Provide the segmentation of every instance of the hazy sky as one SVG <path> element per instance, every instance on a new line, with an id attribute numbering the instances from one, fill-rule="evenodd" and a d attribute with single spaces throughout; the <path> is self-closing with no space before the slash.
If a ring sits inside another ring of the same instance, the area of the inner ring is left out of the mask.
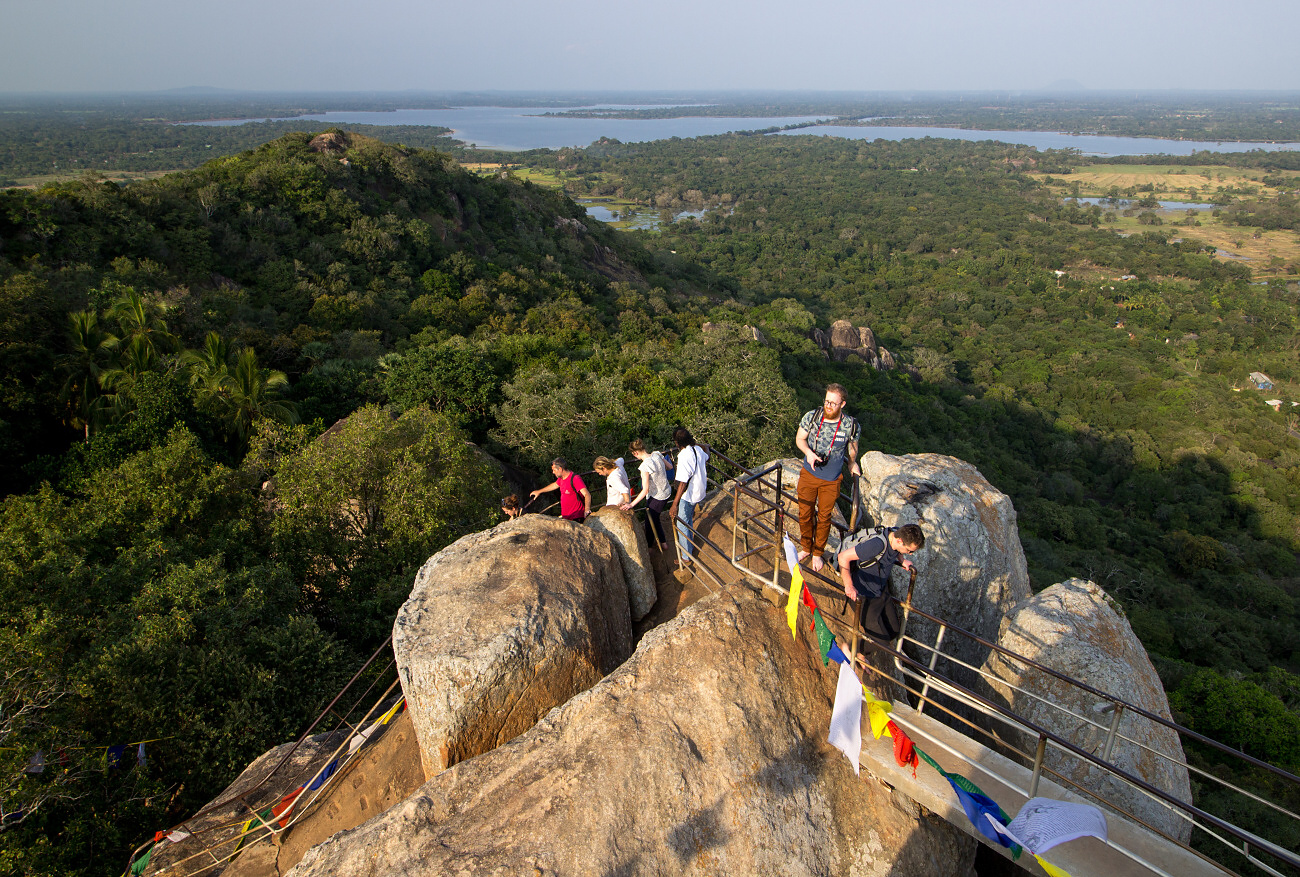
<path id="1" fill-rule="evenodd" d="M 153 90 L 192 86 L 260 90 L 831 89 L 835 90 L 1038 89 L 1067 78 L 1092 89 L 1300 89 L 1300 54 L 1295 44 L 1300 8 L 1295 0 L 997 0 L 798 0 L 691 0 L 527 2 L 520 0 L 226 0 L 200 3 L 193 0 L 0 0 L 0 92 Z"/>

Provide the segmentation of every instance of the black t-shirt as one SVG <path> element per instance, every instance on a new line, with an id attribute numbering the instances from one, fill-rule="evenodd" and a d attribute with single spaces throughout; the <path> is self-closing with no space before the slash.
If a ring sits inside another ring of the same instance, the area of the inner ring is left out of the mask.
<path id="1" fill-rule="evenodd" d="M 888 536 L 894 530 L 890 528 L 880 535 L 869 538 L 856 545 L 857 560 L 852 561 L 850 567 L 850 580 L 862 599 L 878 597 L 888 589 L 892 570 L 899 560 L 899 553 L 890 546 Z M 880 558 L 871 563 L 878 553 Z M 869 563 L 864 566 L 860 560 L 864 560 Z"/>

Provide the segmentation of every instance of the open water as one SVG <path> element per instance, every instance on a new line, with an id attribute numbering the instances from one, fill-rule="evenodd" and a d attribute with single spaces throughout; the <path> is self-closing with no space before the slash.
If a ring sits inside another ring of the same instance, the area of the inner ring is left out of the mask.
<path id="1" fill-rule="evenodd" d="M 545 117 L 547 111 L 563 112 L 565 108 L 474 107 L 424 110 L 400 110 L 392 112 L 330 112 L 298 118 L 321 121 L 325 126 L 354 124 L 443 126 L 453 129 L 453 137 L 478 147 L 514 151 L 588 145 L 605 136 L 625 142 L 640 142 L 677 137 L 686 138 L 807 123 L 818 117 L 755 117 L 733 118 L 691 117 L 645 120 L 600 118 Z M 829 125 L 778 132 L 784 135 L 836 136 L 853 139 L 892 140 L 932 137 L 973 141 L 993 140 L 1045 149 L 1075 148 L 1089 155 L 1188 155 L 1198 151 L 1229 152 L 1300 149 L 1300 143 L 1193 141 L 1046 132 L 979 130 L 908 126 L 841 126 Z M 203 125 L 236 125 L 262 118 L 191 123 Z M 585 109 L 633 109 L 637 106 L 604 106 Z"/>

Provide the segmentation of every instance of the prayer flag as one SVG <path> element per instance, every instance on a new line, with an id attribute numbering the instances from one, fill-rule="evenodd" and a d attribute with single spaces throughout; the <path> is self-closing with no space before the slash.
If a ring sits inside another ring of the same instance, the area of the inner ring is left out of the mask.
<path id="1" fill-rule="evenodd" d="M 121 744 L 108 747 L 106 754 L 107 765 L 109 769 L 120 769 L 122 758 L 127 748 L 126 744 Z"/>
<path id="2" fill-rule="evenodd" d="M 893 736 L 888 729 L 890 722 L 889 714 L 892 710 L 892 705 L 885 701 L 876 700 L 864 687 L 863 690 L 873 737 L 878 740 L 883 735 Z"/>
<path id="3" fill-rule="evenodd" d="M 152 847 L 131 864 L 129 874 L 133 877 L 140 877 L 148 866 L 153 851 Z"/>
<path id="4" fill-rule="evenodd" d="M 184 830 L 176 829 L 166 835 L 167 840 L 173 843 L 178 843 L 182 840 L 190 836 L 190 834 Z"/>
<path id="5" fill-rule="evenodd" d="M 985 837 L 1005 847 L 1012 848 L 1014 856 L 1018 856 L 1019 851 L 1012 841 L 990 824 L 991 821 L 1004 826 L 1008 823 L 1008 817 L 999 805 L 987 796 L 967 778 L 958 774 L 943 774 L 954 790 L 966 814 L 976 829 Z"/>
<path id="6" fill-rule="evenodd" d="M 803 604 L 811 611 L 815 610 L 818 608 L 805 582 L 802 588 L 801 595 Z"/>
<path id="7" fill-rule="evenodd" d="M 137 755 L 137 765 L 142 767 L 146 765 L 147 761 L 145 751 L 145 742 L 140 742 L 138 746 Z"/>
<path id="8" fill-rule="evenodd" d="M 813 615 L 815 629 L 824 666 L 828 665 L 830 648 L 834 643 L 834 637 L 825 622 L 819 610 L 814 610 Z"/>
<path id="9" fill-rule="evenodd" d="M 1007 826 L 1007 830 L 1024 846 L 1036 855 L 1044 853 L 1059 844 L 1085 836 L 1091 836 L 1105 841 L 1107 837 L 1107 824 L 1105 816 L 1098 808 L 1090 805 L 1038 797 L 1028 800 Z"/>
<path id="10" fill-rule="evenodd" d="M 1049 877 L 1070 877 L 1070 875 L 1062 869 L 1053 865 L 1041 857 L 1035 854 L 1035 858 L 1040 865 Z"/>
<path id="11" fill-rule="evenodd" d="M 910 737 L 897 726 L 891 719 L 886 726 L 894 740 L 894 753 L 897 764 L 901 767 L 911 767 L 914 779 L 918 765 L 918 760 L 914 744 Z"/>
<path id="12" fill-rule="evenodd" d="M 835 701 L 832 713 L 828 742 L 840 749 L 850 759 L 856 776 L 860 771 L 859 763 L 861 748 L 861 712 L 863 704 L 863 689 L 856 675 L 848 663 L 840 663 L 839 668 L 839 676 Z"/>
<path id="13" fill-rule="evenodd" d="M 308 786 L 308 791 L 315 791 L 325 784 L 338 768 L 338 760 L 336 759 L 328 764 L 324 769 Z"/>
<path id="14" fill-rule="evenodd" d="M 846 664 L 850 663 L 849 659 L 841 650 L 837 642 L 833 642 L 829 652 L 829 658 L 840 664 Z"/>
<path id="15" fill-rule="evenodd" d="M 38 749 L 36 753 L 31 757 L 24 771 L 27 775 L 36 775 L 44 773 L 46 764 L 46 760 L 43 751 Z"/>
<path id="16" fill-rule="evenodd" d="M 797 559 L 797 553 L 794 545 L 787 535 L 783 535 L 783 546 L 786 560 L 791 576 L 791 582 L 786 607 L 787 621 L 793 637 L 797 639 L 797 629 L 796 629 L 798 610 L 803 584 L 803 579 Z"/>

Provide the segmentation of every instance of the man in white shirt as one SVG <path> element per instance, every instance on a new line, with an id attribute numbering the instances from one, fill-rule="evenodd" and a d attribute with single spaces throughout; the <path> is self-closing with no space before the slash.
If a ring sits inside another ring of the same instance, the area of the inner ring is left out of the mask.
<path id="1" fill-rule="evenodd" d="M 694 548 L 691 541 L 695 507 L 704 497 L 707 490 L 707 463 L 709 455 L 703 446 L 697 445 L 687 428 L 679 427 L 674 432 L 674 442 L 678 450 L 676 473 L 677 489 L 671 508 L 671 516 L 676 522 L 681 566 L 688 568 L 692 565 Z"/>

